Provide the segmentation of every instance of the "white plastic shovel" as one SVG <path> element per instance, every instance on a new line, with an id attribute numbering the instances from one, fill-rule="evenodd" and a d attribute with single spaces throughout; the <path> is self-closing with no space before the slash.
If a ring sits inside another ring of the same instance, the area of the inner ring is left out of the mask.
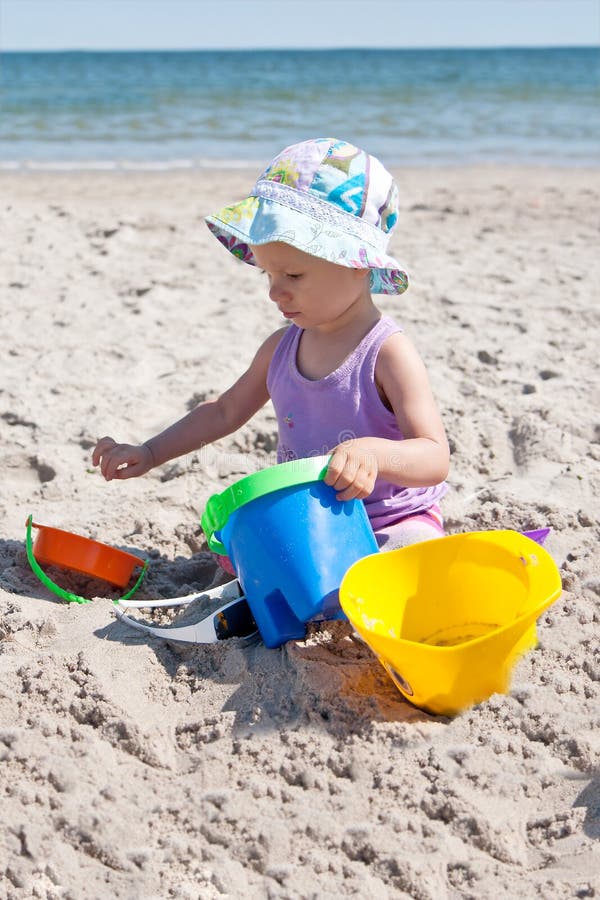
<path id="1" fill-rule="evenodd" d="M 238 581 L 234 580 L 226 584 L 199 594 L 192 594 L 177 598 L 143 601 L 121 601 L 114 609 L 116 617 L 125 624 L 135 629 L 166 640 L 196 644 L 213 643 L 233 637 L 251 639 L 258 635 L 256 624 Z M 198 600 L 206 600 L 223 599 L 225 603 L 199 622 L 184 626 L 158 627 L 147 625 L 132 618 L 123 611 L 124 608 L 158 608 L 184 606 Z"/>

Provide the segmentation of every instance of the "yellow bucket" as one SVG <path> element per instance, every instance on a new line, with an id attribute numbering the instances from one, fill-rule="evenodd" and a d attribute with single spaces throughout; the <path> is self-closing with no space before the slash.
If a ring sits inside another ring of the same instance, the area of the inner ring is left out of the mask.
<path id="1" fill-rule="evenodd" d="M 340 604 L 352 624 L 377 656 L 403 696 L 415 705 L 437 714 L 452 715 L 473 704 L 485 700 L 494 692 L 507 692 L 512 668 L 521 654 L 537 645 L 536 618 L 561 595 L 561 582 L 558 570 L 549 553 L 529 538 L 514 531 L 491 531 L 454 535 L 363 558 L 348 569 L 340 587 Z"/>

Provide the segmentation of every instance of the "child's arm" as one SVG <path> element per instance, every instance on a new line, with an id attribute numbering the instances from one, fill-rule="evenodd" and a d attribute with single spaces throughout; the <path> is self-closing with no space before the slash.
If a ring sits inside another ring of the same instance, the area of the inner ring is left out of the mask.
<path id="1" fill-rule="evenodd" d="M 374 437 L 357 438 L 338 445 L 333 451 L 325 481 L 336 488 L 338 499 L 364 498 L 371 493 L 378 477 L 400 486 L 423 487 L 439 484 L 447 476 L 449 464 L 449 450 L 444 427 L 431 390 L 426 369 L 415 347 L 404 334 L 398 333 L 389 337 L 382 346 L 377 359 L 375 375 L 377 384 L 394 412 L 404 440 L 396 441 Z"/>
<path id="2" fill-rule="evenodd" d="M 100 465 L 102 474 L 107 481 L 141 476 L 154 467 L 198 449 L 235 431 L 251 418 L 269 399 L 266 383 L 268 367 L 284 328 L 270 336 L 259 349 L 250 366 L 237 382 L 214 401 L 207 401 L 194 408 L 190 413 L 141 445 L 118 444 L 110 436 L 100 439 L 93 452 L 92 461 L 95 466 Z"/>

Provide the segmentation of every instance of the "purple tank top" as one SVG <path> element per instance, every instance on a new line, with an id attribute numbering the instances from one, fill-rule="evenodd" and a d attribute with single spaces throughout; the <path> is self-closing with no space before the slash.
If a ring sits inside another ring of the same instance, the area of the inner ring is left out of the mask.
<path id="1" fill-rule="evenodd" d="M 375 380 L 375 366 L 380 347 L 389 336 L 402 330 L 391 318 L 383 316 L 372 328 L 338 369 L 321 379 L 313 381 L 306 378 L 299 372 L 296 361 L 302 329 L 292 324 L 284 334 L 276 348 L 268 370 L 267 385 L 278 419 L 279 439 L 277 457 L 279 462 L 326 454 L 338 444 L 354 437 L 374 436 L 394 440 L 403 440 L 394 414 L 385 407 L 379 395 Z M 447 490 L 445 482 L 425 488 L 403 487 L 378 479 L 371 495 L 364 500 L 373 529 L 385 527 L 405 516 L 422 512 L 440 500 Z"/>

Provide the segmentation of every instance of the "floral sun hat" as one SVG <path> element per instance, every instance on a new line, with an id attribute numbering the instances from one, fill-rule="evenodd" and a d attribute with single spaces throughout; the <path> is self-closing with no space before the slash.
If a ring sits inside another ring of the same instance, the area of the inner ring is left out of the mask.
<path id="1" fill-rule="evenodd" d="M 308 254 L 342 266 L 371 270 L 371 292 L 378 294 L 402 294 L 408 286 L 408 276 L 399 262 L 387 254 L 387 245 L 398 216 L 398 189 L 391 175 L 376 158 L 346 142 L 333 139 L 318 138 L 292 145 L 275 157 L 257 181 L 249 197 L 206 218 L 209 229 L 232 254 L 247 263 L 256 265 L 250 246 L 274 242 L 284 242 Z"/>

